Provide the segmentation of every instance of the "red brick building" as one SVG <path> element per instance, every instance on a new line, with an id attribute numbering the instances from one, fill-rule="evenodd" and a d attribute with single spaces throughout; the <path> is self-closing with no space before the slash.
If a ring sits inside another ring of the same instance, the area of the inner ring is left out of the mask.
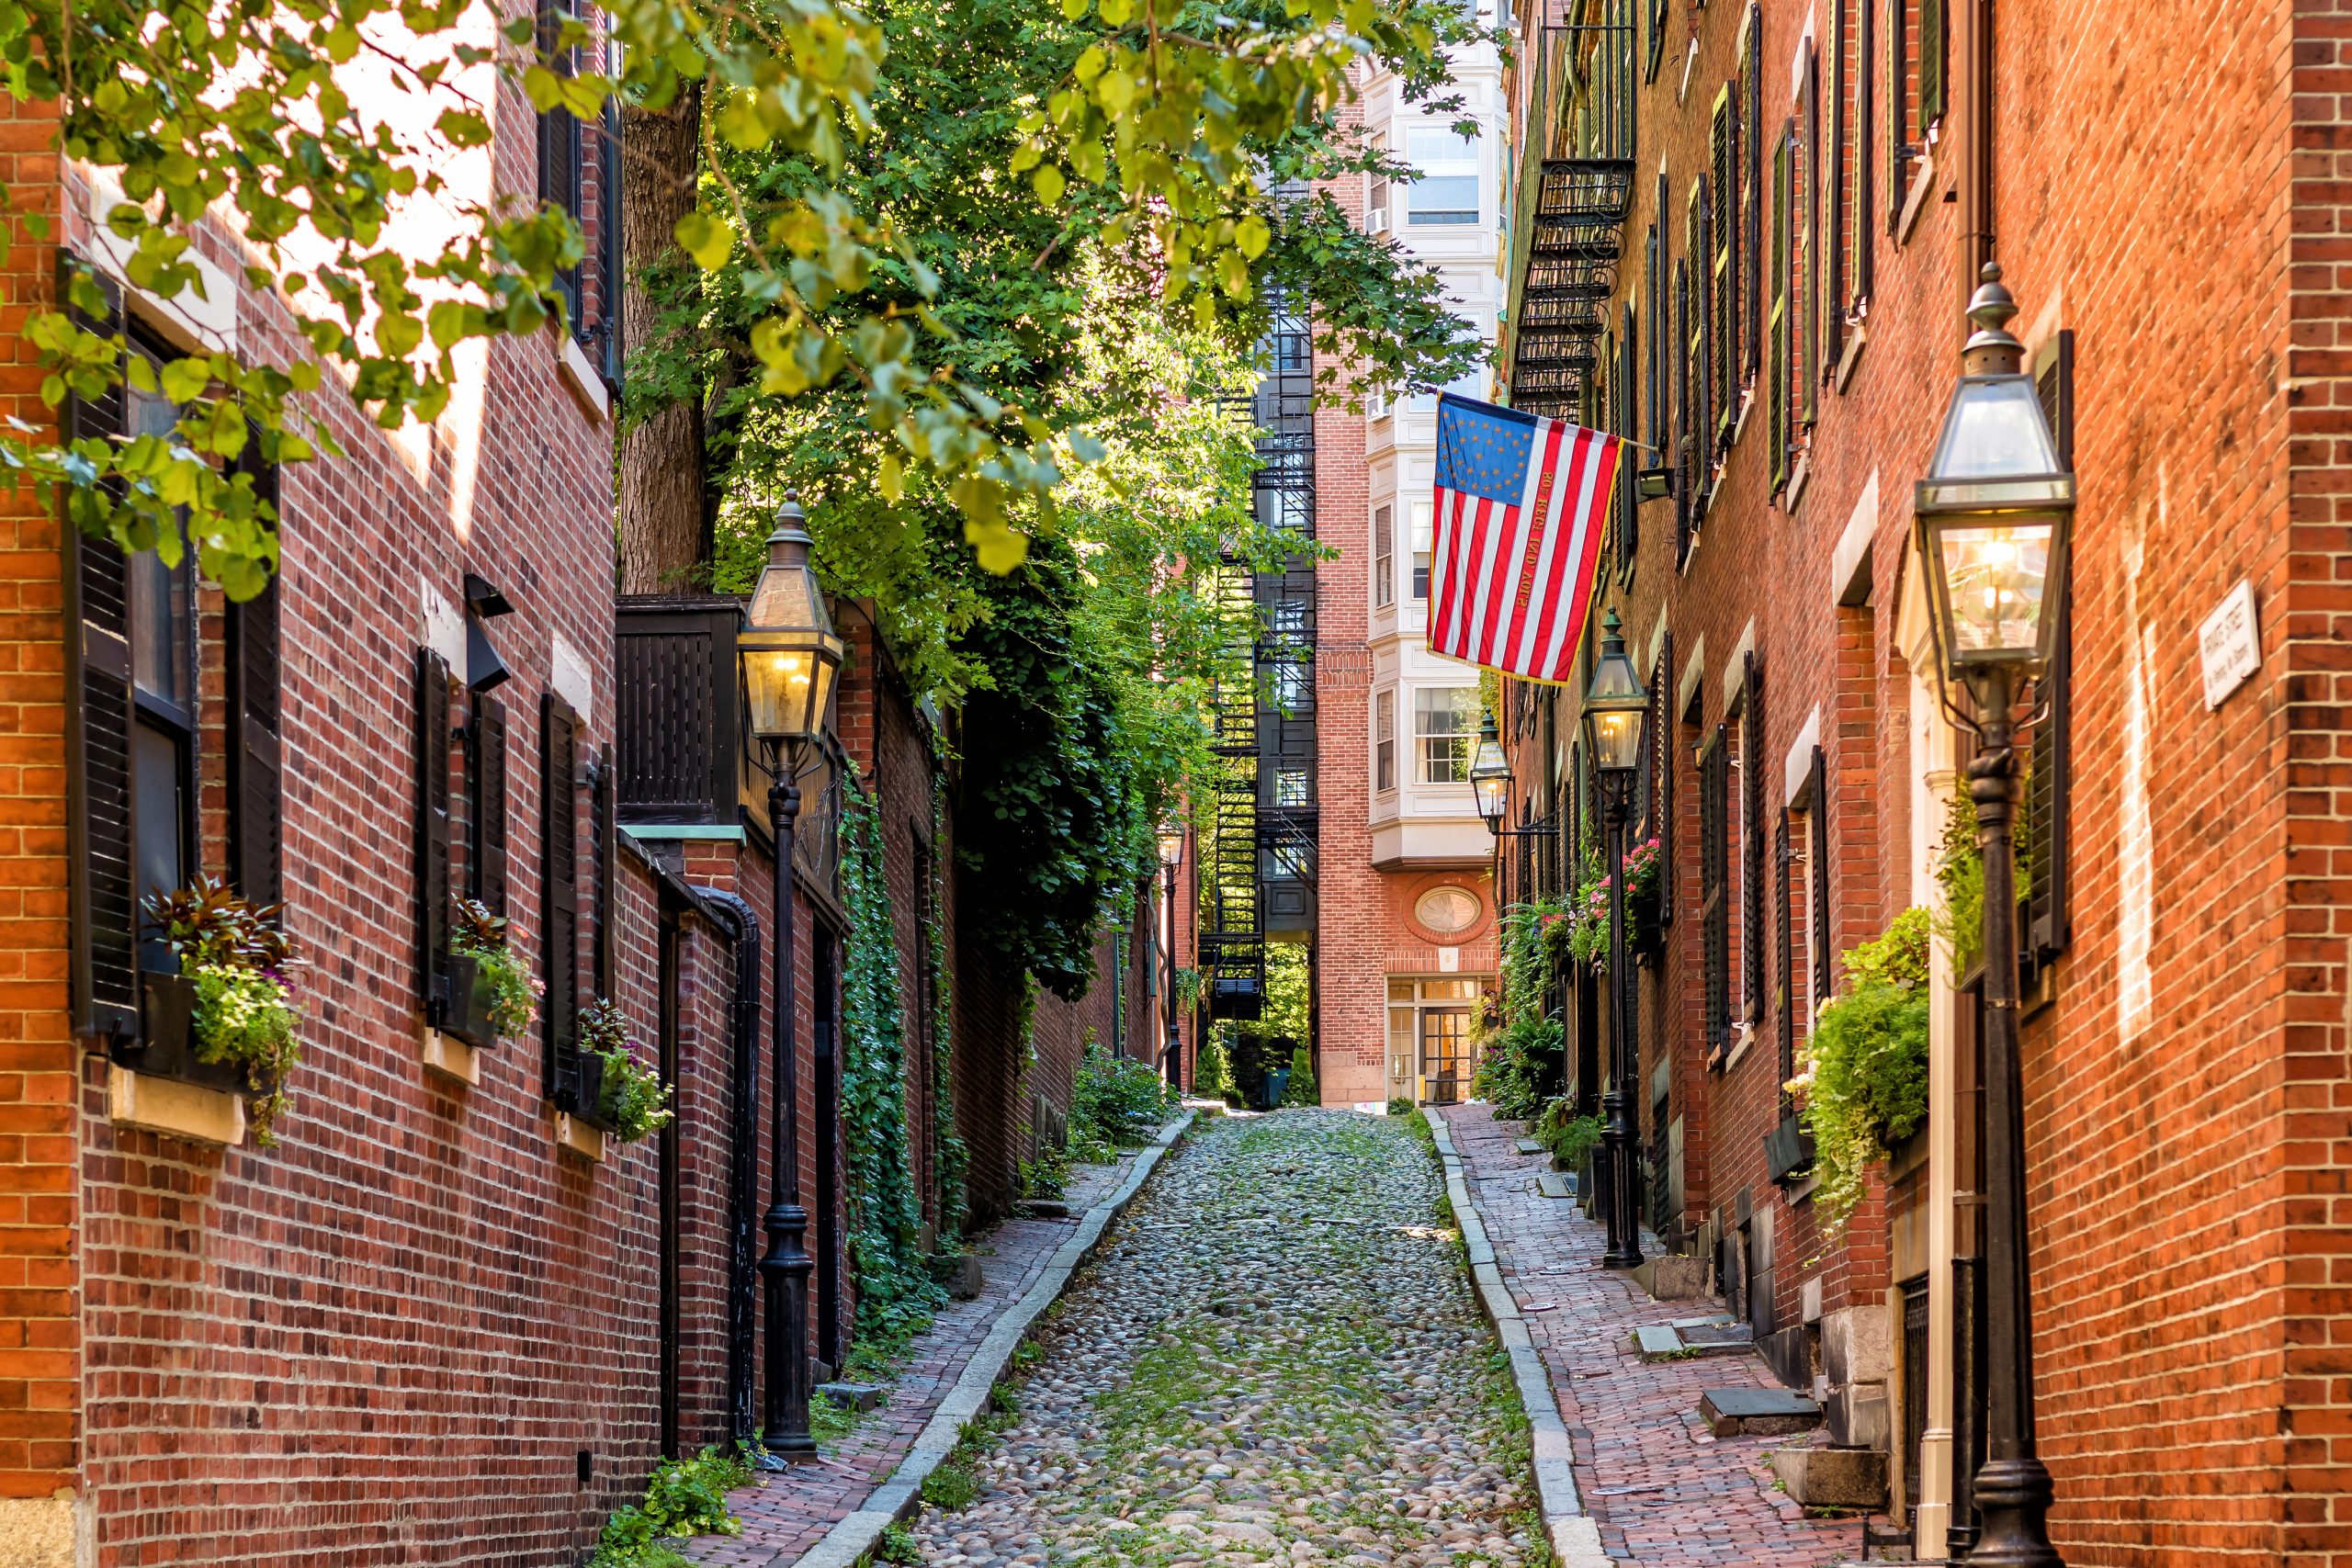
<path id="1" fill-rule="evenodd" d="M 1907 907 L 1941 900 L 1936 872 L 1962 736 L 1940 709 L 1908 507 L 1957 372 L 1962 303 L 1992 258 L 2024 308 L 2015 326 L 2079 489 L 2069 645 L 2031 748 L 2024 1058 L 2036 1416 L 2057 1491 L 2050 1529 L 2071 1563 L 2345 1562 L 2336 1341 L 2347 1302 L 2329 1262 L 2347 1041 L 2335 841 L 2341 528 L 2336 513 L 2341 26 L 2319 10 L 2248 18 L 2237 28 L 2121 6 L 1638 6 L 1603 2 L 1521 18 L 1511 399 L 1647 442 L 1663 496 L 1623 504 L 1600 590 L 1657 691 L 1648 802 L 1671 858 L 1666 941 L 1637 986 L 1650 1224 L 1704 1255 L 1792 1381 L 1827 1393 L 1833 1437 L 1889 1450 L 1889 1504 L 1924 1559 L 1963 1547 L 1975 1528 L 1969 1484 L 1984 1425 L 1983 1335 L 1970 1325 L 1984 1243 L 1973 1194 L 2007 1179 L 1983 1167 L 1973 978 L 1936 963 L 1927 1126 L 1894 1155 L 1839 1245 L 1822 1245 L 1780 1089 L 1815 1007 L 1842 981 L 1842 954 Z M 1577 330 L 1546 338 L 1545 235 L 1610 236 L 1596 308 Z M 2250 592 L 2259 661 L 2244 683 L 2209 691 L 2199 648 L 2209 616 Z M 1540 737 L 1574 725 L 1574 694 L 1506 699 L 1521 791 L 1557 790 Z"/>
<path id="2" fill-rule="evenodd" d="M 475 194 L 544 194 L 573 204 L 592 239 L 572 328 L 461 349 L 456 396 L 434 424 L 385 434 L 333 386 L 313 400 L 350 455 L 263 474 L 282 512 L 282 571 L 265 598 L 235 606 L 195 572 L 80 538 L 24 491 L 0 507 L 6 552 L 6 988 L 0 1043 L 0 1560 L 28 1564 L 308 1563 L 336 1557 L 510 1564 L 574 1563 L 661 1455 L 748 1434 L 758 1423 L 757 1219 L 771 1199 L 768 1112 L 775 1100 L 773 863 L 764 795 L 735 731 L 734 600 L 615 603 L 611 298 L 594 130 L 553 192 L 532 111 L 507 85 Z M 1126 968 L 1081 1004 L 1037 1009 L 1033 1062 L 1013 1014 L 1023 982 L 964 959 L 955 932 L 955 788 L 932 716 L 913 704 L 858 605 L 838 606 L 852 652 L 799 820 L 795 998 L 800 1197 L 811 1213 L 813 1357 L 838 1365 L 853 1314 L 836 1085 L 843 908 L 838 830 L 852 791 L 876 822 L 896 947 L 910 1171 L 931 1232 L 1010 1205 L 1018 1162 L 1058 1126 L 1084 1039 L 1148 1046 L 1164 946 L 1105 934 L 1105 965 Z M 61 264 L 104 279 L 129 355 L 289 358 L 291 321 L 277 298 L 241 284 L 232 237 L 200 226 L 207 297 L 151 298 L 122 279 L 121 247 L 93 222 L 120 196 L 87 168 L 59 169 L 38 106 L 12 105 L 6 122 L 16 210 L 51 216 L 51 242 L 11 251 L 6 331 L 55 297 Z M 204 873 L 272 904 L 299 949 L 300 1059 L 272 1147 L 258 1144 L 236 1073 L 196 1060 L 169 1003 L 176 965 L 132 913 L 138 897 Z M 661 1134 L 624 1145 L 606 1128 L 577 1012 L 600 996 L 621 1004 L 636 1055 L 670 1084 L 677 1117 Z M 526 1035 L 480 1027 L 449 943 L 454 898 L 499 912 L 544 995 Z M 110 437 L 168 427 L 168 405 L 120 392 L 65 411 L 75 434 Z M 47 426 L 30 350 L 14 341 L 7 412 Z M 960 1183 L 948 1156 L 951 1128 L 970 1154 Z"/>

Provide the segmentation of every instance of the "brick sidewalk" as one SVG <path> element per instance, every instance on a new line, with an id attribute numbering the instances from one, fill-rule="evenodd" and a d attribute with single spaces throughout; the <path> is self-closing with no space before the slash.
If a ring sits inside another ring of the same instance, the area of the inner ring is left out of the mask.
<path id="1" fill-rule="evenodd" d="M 1758 1357 L 1731 1356 L 1653 1364 L 1642 1362 L 1631 1338 L 1635 1325 L 1690 1318 L 1714 1303 L 1705 1301 L 1655 1302 L 1630 1279 L 1600 1268 L 1605 1235 L 1572 1201 L 1541 1196 L 1534 1179 L 1549 1160 L 1516 1152 L 1521 1124 L 1496 1121 L 1488 1106 L 1473 1104 L 1445 1111 L 1448 1128 L 1503 1274 L 1545 1365 L 1572 1440 L 1577 1487 L 1610 1553 L 1651 1568 L 1736 1564 L 1743 1568 L 1806 1568 L 1859 1557 L 1859 1523 L 1811 1521 L 1775 1485 L 1763 1454 L 1795 1438 L 1713 1438 L 1695 1414 L 1703 1390 L 1738 1385 L 1779 1387 Z M 1529 1306 L 1547 1302 L 1555 1308 L 1528 1314 Z"/>
<path id="2" fill-rule="evenodd" d="M 681 1544 L 684 1556 L 705 1568 L 786 1568 L 888 1479 L 1001 1315 L 1026 1292 L 1091 1208 L 1117 1190 L 1140 1151 L 1125 1151 L 1115 1165 L 1075 1167 L 1065 1197 L 1072 1217 L 1066 1220 L 1013 1219 L 1002 1223 L 973 1245 L 984 1269 L 981 1294 L 969 1302 L 952 1302 L 938 1312 L 931 1327 L 912 1342 L 887 1387 L 887 1400 L 817 1464 L 805 1464 L 730 1495 L 730 1506 L 744 1527 L 741 1537 L 708 1536 Z"/>

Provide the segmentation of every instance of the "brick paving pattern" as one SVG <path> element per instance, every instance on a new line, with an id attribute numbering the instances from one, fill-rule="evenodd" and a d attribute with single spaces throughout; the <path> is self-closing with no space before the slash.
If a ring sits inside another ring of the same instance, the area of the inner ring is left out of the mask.
<path id="1" fill-rule="evenodd" d="M 1645 1364 L 1632 1342 L 1635 1326 L 1695 1317 L 1719 1304 L 1710 1300 L 1655 1301 L 1631 1279 L 1600 1268 L 1605 1233 L 1571 1201 L 1543 1197 L 1534 1179 L 1549 1159 L 1515 1151 L 1523 1124 L 1496 1120 L 1488 1106 L 1473 1104 L 1446 1111 L 1447 1123 L 1501 1269 L 1546 1366 L 1574 1444 L 1577 1484 L 1610 1552 L 1652 1568 L 1736 1564 L 1743 1568 L 1806 1568 L 1860 1557 L 1860 1522 L 1810 1520 L 1775 1485 L 1764 1454 L 1801 1440 L 1782 1438 L 1713 1438 L 1696 1416 L 1703 1391 L 1732 1386 L 1780 1387 L 1759 1358 L 1748 1354 Z"/>
<path id="2" fill-rule="evenodd" d="M 811 1463 L 731 1494 L 729 1506 L 744 1526 L 741 1537 L 703 1537 L 680 1546 L 684 1556 L 706 1568 L 786 1568 L 888 1481 L 1001 1315 L 1024 1294 L 1091 1208 L 1117 1190 L 1137 1156 L 1131 1150 L 1113 1165 L 1074 1167 L 1067 1190 L 1070 1219 L 1012 1219 L 1001 1223 L 973 1246 L 983 1265 L 984 1289 L 969 1302 L 950 1302 L 937 1313 L 931 1327 L 913 1340 L 888 1385 L 886 1404 L 864 1416 L 851 1434 Z"/>

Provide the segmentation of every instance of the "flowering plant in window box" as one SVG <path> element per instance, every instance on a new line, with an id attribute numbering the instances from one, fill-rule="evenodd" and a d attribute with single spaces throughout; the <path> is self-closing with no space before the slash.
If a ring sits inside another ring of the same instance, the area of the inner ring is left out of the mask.
<path id="1" fill-rule="evenodd" d="M 582 1009 L 577 1017 L 580 1075 L 575 1114 L 609 1132 L 622 1142 L 637 1142 L 659 1131 L 673 1120 L 672 1091 L 654 1070 L 639 1063 L 631 1048 L 622 1010 L 613 999 L 599 998 Z"/>
<path id="2" fill-rule="evenodd" d="M 1639 955 L 1655 934 L 1660 847 L 1655 837 L 1629 849 L 1626 854 L 1625 940 L 1628 951 Z M 1591 874 L 1580 888 L 1569 914 L 1573 925 L 1567 943 L 1574 961 L 1606 970 L 1610 950 L 1609 910 L 1612 874 Z"/>
<path id="3" fill-rule="evenodd" d="M 1782 1086 L 1798 1106 L 1797 1119 L 1813 1143 L 1812 1166 L 1818 1181 L 1813 1201 L 1826 1235 L 1837 1235 L 1861 1195 L 1864 1172 L 1922 1126 L 1928 1111 L 1929 915 L 1916 907 L 1898 916 L 1883 935 L 1843 954 L 1846 988 L 1822 1003 L 1810 1038 L 1797 1050 L 1797 1073 Z"/>
<path id="4" fill-rule="evenodd" d="M 179 974 L 146 976 L 143 1040 L 131 1070 L 220 1088 L 250 1090 L 249 1115 L 257 1145 L 274 1145 L 274 1122 L 290 1103 L 283 1086 L 300 1057 L 296 1032 L 299 1017 L 286 973 L 294 961 L 292 944 L 274 922 L 278 907 L 255 907 L 218 879 L 200 874 L 192 884 L 170 893 L 157 891 L 142 901 L 142 914 L 172 951 Z"/>
<path id="5" fill-rule="evenodd" d="M 458 918 L 450 941 L 449 986 L 439 1027 L 481 1047 L 501 1038 L 519 1038 L 529 1031 L 545 985 L 530 974 L 523 958 L 511 948 L 509 923 L 477 899 L 458 900 Z"/>

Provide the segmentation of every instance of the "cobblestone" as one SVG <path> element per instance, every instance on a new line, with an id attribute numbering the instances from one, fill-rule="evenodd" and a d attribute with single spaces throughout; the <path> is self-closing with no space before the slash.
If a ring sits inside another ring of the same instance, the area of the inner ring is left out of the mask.
<path id="1" fill-rule="evenodd" d="M 1423 1568 L 1479 1562 L 1511 1568 L 1536 1561 L 1523 1420 L 1464 1278 L 1456 1236 L 1438 1217 L 1442 1187 L 1425 1150 L 1400 1123 L 1338 1111 L 1292 1111 L 1208 1122 L 1143 1192 L 1044 1328 L 1012 1405 L 933 1480 L 952 1484 L 967 1472 L 977 1488 L 967 1502 L 923 1511 L 913 1529 L 923 1561 L 939 1568 L 1027 1568 L 1078 1562 L 1176 1568 L 1340 1562 L 1354 1568 Z"/>
<path id="2" fill-rule="evenodd" d="M 1713 1438 L 1696 1412 L 1704 1390 L 1737 1386 L 1778 1388 L 1760 1359 L 1742 1355 L 1645 1364 L 1632 1330 L 1689 1318 L 1717 1303 L 1653 1300 L 1630 1279 L 1600 1267 L 1605 1235 L 1574 1202 L 1541 1195 L 1534 1178 L 1548 1168 L 1546 1156 L 1519 1152 L 1520 1123 L 1497 1120 L 1486 1105 L 1464 1105 L 1443 1114 L 1503 1275 L 1546 1367 L 1575 1450 L 1577 1483 L 1611 1553 L 1652 1568 L 1805 1568 L 1860 1558 L 1860 1525 L 1855 1519 L 1815 1520 L 1777 1488 L 1765 1456 L 1788 1439 Z"/>
<path id="3" fill-rule="evenodd" d="M 826 1445 L 820 1463 L 797 1467 L 788 1474 L 730 1494 L 729 1506 L 744 1527 L 741 1537 L 700 1537 L 680 1549 L 699 1568 L 765 1568 L 792 1562 L 856 1508 L 893 1472 L 1001 1315 L 1023 1295 L 1079 1224 L 1077 1219 L 1017 1219 L 1002 1222 L 974 1247 L 982 1262 L 984 1287 L 973 1301 L 947 1303 L 892 1370 L 882 1407 L 863 1416 L 845 1438 Z M 1071 1214 L 1080 1216 L 1117 1190 L 1136 1156 L 1128 1150 L 1114 1164 L 1074 1167 L 1065 1200 Z"/>

